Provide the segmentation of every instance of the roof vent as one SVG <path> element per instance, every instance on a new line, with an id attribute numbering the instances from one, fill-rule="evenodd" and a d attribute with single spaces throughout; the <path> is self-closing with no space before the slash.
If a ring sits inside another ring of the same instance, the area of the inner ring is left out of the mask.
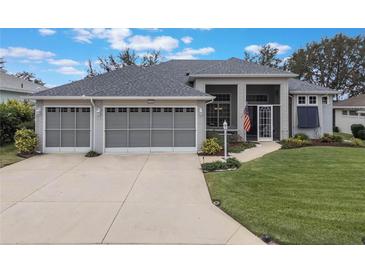
<path id="1" fill-rule="evenodd" d="M 188 72 L 187 71 L 186 76 L 189 76 L 191 74 Z"/>

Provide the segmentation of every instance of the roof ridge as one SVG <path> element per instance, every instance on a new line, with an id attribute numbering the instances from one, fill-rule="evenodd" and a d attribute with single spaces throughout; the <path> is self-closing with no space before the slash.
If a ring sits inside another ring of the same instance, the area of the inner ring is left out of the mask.
<path id="1" fill-rule="evenodd" d="M 221 62 L 205 67 L 205 68 L 194 72 L 194 74 L 203 72 L 208 69 L 215 67 L 219 65 L 221 65 L 222 62 L 227 62 L 229 59 L 225 60 L 216 60 Z"/>

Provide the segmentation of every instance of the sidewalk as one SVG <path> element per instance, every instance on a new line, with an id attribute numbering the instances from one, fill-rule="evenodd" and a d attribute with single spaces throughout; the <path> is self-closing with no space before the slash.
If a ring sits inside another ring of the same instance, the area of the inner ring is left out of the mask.
<path id="1" fill-rule="evenodd" d="M 247 162 L 261 157 L 267 154 L 277 150 L 281 148 L 281 145 L 275 142 L 261 142 L 254 147 L 249 149 L 244 150 L 243 152 L 237 153 L 230 153 L 230 157 L 234 157 L 236 158 L 241 162 Z M 200 162 L 203 163 L 213 162 L 219 160 L 223 159 L 223 157 L 221 156 L 199 156 Z"/>

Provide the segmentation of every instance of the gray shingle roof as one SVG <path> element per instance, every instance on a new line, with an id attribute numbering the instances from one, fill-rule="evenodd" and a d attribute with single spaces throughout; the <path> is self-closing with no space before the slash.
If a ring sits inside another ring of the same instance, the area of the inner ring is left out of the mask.
<path id="1" fill-rule="evenodd" d="M 101 96 L 99 97 L 107 96 L 201 96 L 205 97 L 210 95 L 194 89 L 177 81 L 170 79 L 162 74 L 155 73 L 154 71 L 148 69 L 135 66 L 129 66 L 99 75 L 89 79 L 85 79 L 37 93 L 36 96 Z"/>
<path id="2" fill-rule="evenodd" d="M 236 58 L 232 58 L 227 60 L 171 60 L 152 67 L 144 68 L 136 66 L 129 66 L 96 76 L 89 79 L 84 79 L 36 93 L 35 96 L 99 96 L 101 97 L 118 96 L 122 97 L 127 96 L 155 96 L 159 97 L 168 96 L 194 96 L 205 97 L 210 95 L 194 89 L 189 81 L 191 75 L 219 74 L 223 75 L 226 74 L 273 75 L 277 75 L 285 77 L 293 77 L 295 74 L 277 69 L 251 63 Z M 289 79 L 289 91 L 294 92 L 307 91 L 313 91 L 331 93 L 338 93 L 329 89 L 317 86 L 301 81 L 293 79 Z"/>
<path id="3" fill-rule="evenodd" d="M 266 76 L 275 75 L 281 75 L 284 77 L 295 77 L 296 75 L 290 72 L 278 69 L 249 62 L 236 58 L 230 58 L 230 59 L 222 61 L 207 67 L 203 69 L 193 73 L 193 74 L 197 76 L 202 75 L 244 75 L 268 75 Z"/>
<path id="4" fill-rule="evenodd" d="M 362 95 L 355 96 L 348 99 L 342 101 L 338 101 L 334 103 L 334 107 L 347 107 L 345 106 L 352 107 L 365 107 L 365 94 L 360 94 Z"/>
<path id="5" fill-rule="evenodd" d="M 296 79 L 289 79 L 288 83 L 289 85 L 289 90 L 291 93 L 310 92 L 317 92 L 327 94 L 338 94 L 339 92 L 335 90 L 328 88 L 309 83 L 309 82 L 304 81 Z"/>
<path id="6" fill-rule="evenodd" d="M 30 94 L 41 91 L 47 89 L 47 87 L 40 85 L 24 79 L 19 78 L 13 75 L 6 73 L 6 71 L 0 69 L 0 90 L 4 90 L 9 91 L 21 93 L 30 93 Z"/>

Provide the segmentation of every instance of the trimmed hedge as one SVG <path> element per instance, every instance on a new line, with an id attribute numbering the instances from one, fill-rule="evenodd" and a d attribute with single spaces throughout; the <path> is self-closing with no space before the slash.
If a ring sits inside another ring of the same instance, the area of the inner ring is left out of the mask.
<path id="1" fill-rule="evenodd" d="M 359 140 L 360 139 L 365 140 L 365 129 L 361 130 L 360 130 L 357 132 Z"/>
<path id="2" fill-rule="evenodd" d="M 32 154 L 34 153 L 38 143 L 38 140 L 36 135 L 34 131 L 29 129 L 20 129 L 16 131 L 15 136 L 15 146 L 17 150 L 18 153 L 23 154 Z"/>
<path id="3" fill-rule="evenodd" d="M 210 172 L 218 170 L 220 170 L 235 169 L 240 167 L 241 165 L 241 163 L 235 158 L 229 158 L 225 161 L 217 161 L 209 163 L 205 163 L 201 165 L 204 172 Z"/>
<path id="4" fill-rule="evenodd" d="M 359 134 L 358 136 L 359 132 L 359 131 L 364 130 L 365 130 L 365 129 L 364 125 L 360 124 L 352 124 L 351 127 L 351 131 L 354 137 L 356 138 L 360 138 Z"/>

